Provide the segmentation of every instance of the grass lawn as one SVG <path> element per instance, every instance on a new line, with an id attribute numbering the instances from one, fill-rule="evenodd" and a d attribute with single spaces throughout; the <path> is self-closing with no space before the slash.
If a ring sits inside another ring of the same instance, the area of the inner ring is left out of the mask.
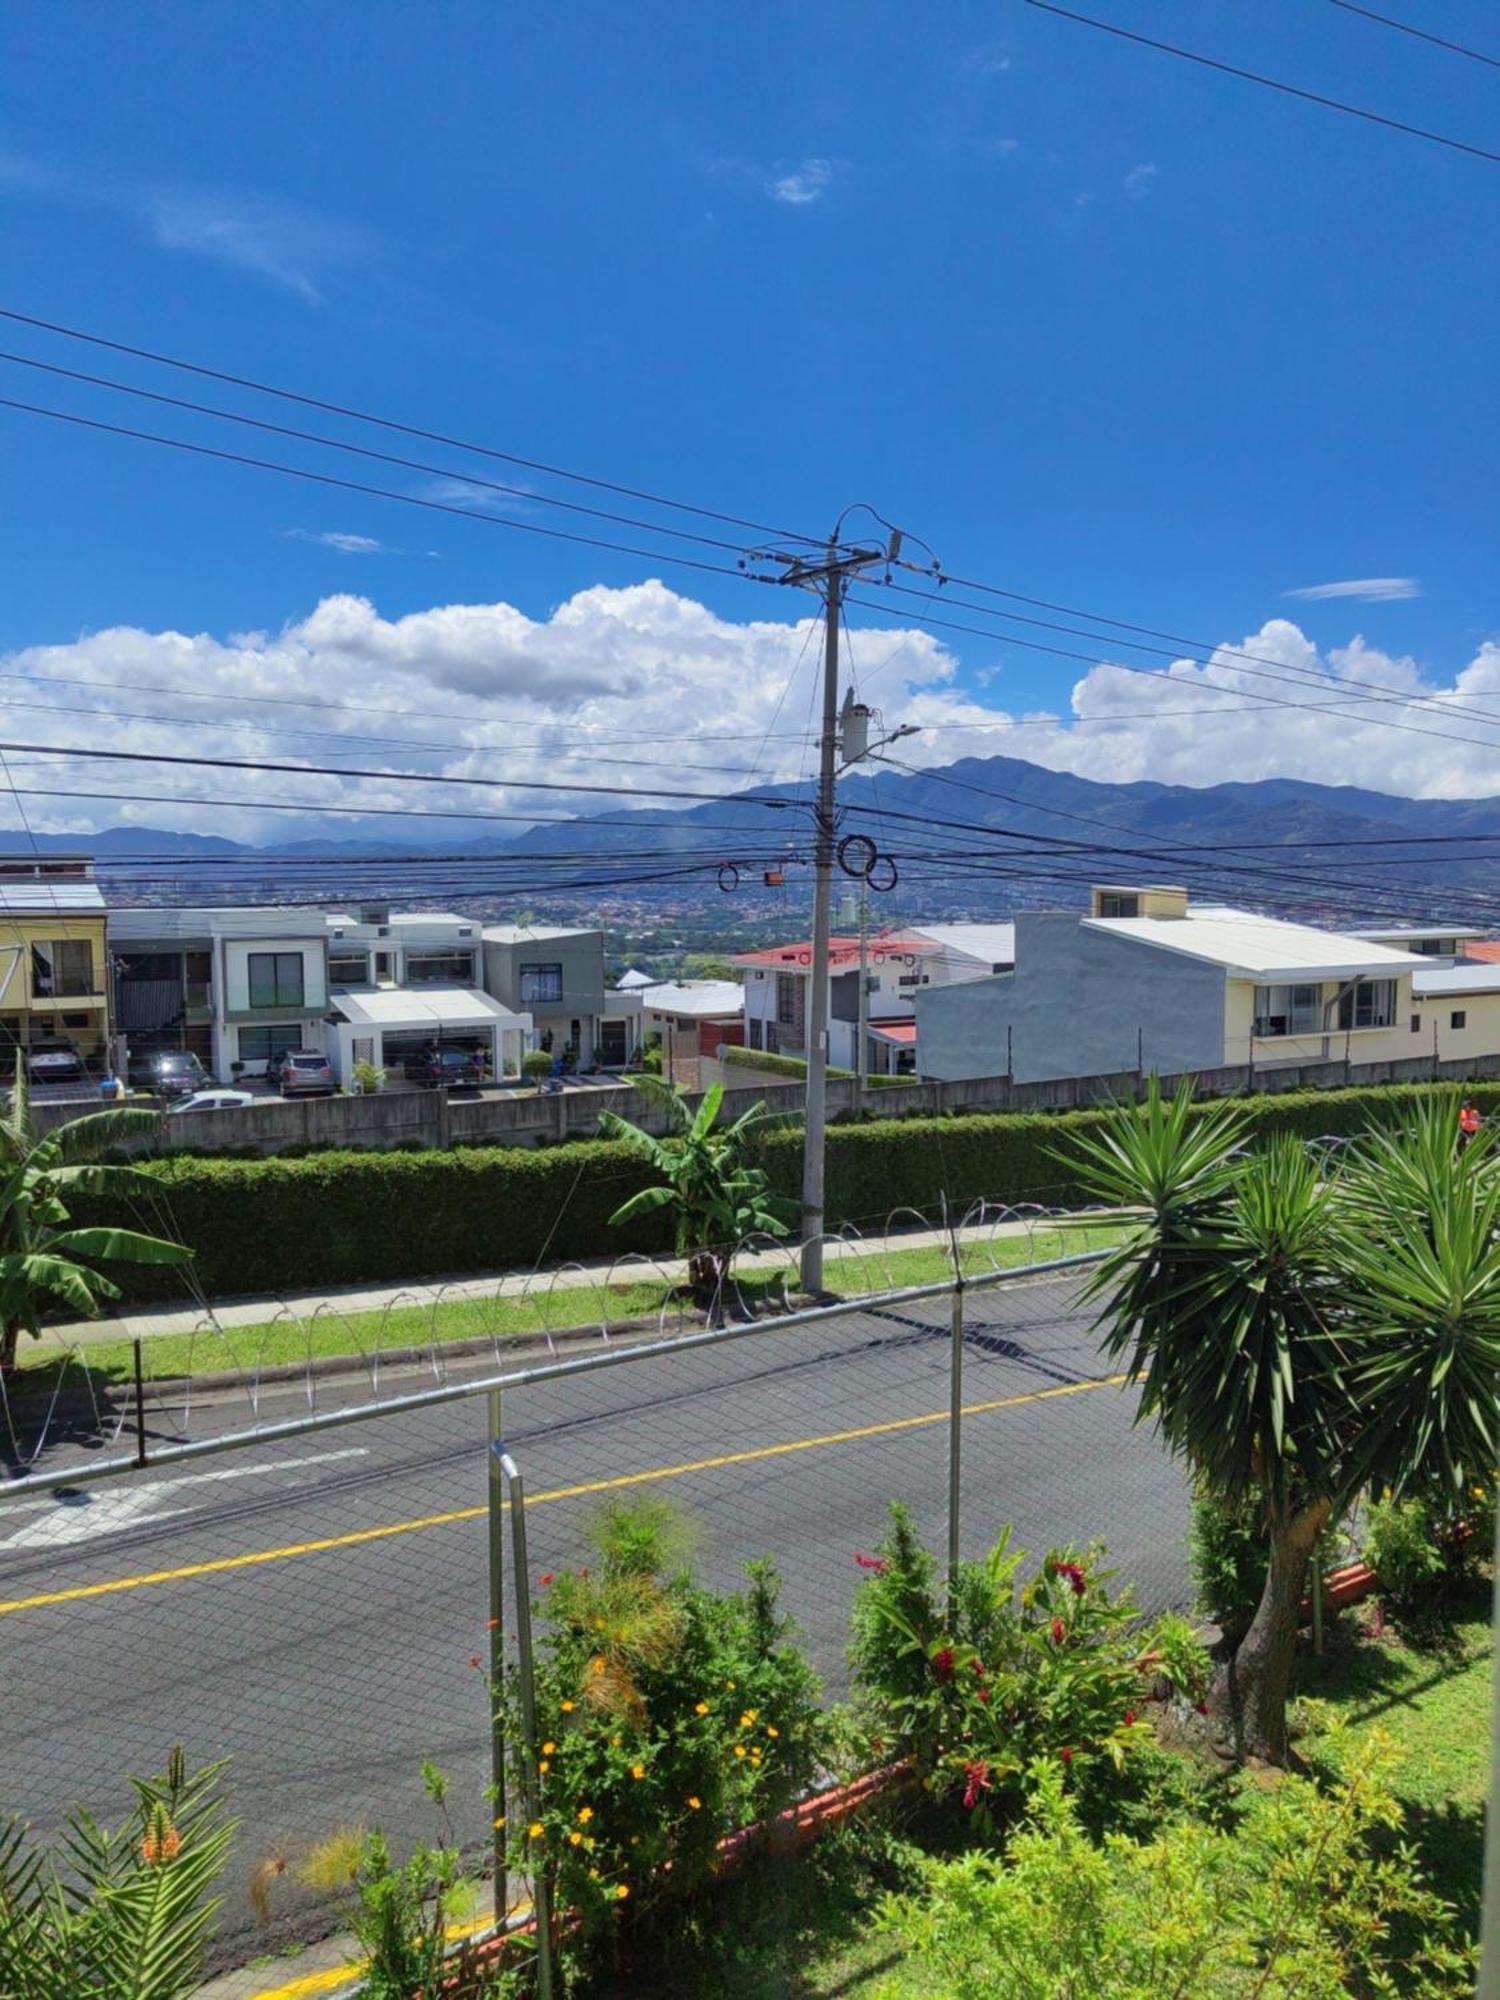
<path id="1" fill-rule="evenodd" d="M 325 1308 L 297 1319 L 287 1315 L 218 1332 L 154 1336 L 143 1345 L 148 1377 L 161 1379 L 233 1369 L 247 1370 L 332 1356 L 355 1357 L 474 1339 L 506 1342 L 552 1332 L 661 1315 L 668 1333 L 701 1323 L 701 1317 L 662 1280 L 648 1276 L 632 1282 L 567 1281 L 561 1275 L 555 1284 L 545 1277 L 526 1295 L 499 1294 L 347 1313 Z M 824 1279 L 830 1291 L 843 1297 L 943 1280 L 951 1273 L 950 1258 L 937 1247 L 828 1256 Z M 1119 1239 L 1118 1226 L 1050 1224 L 1025 1234 L 963 1245 L 962 1266 L 973 1276 L 995 1267 L 1015 1268 L 1104 1246 Z M 20 1392 L 46 1391 L 62 1377 L 81 1378 L 78 1365 L 54 1348 L 29 1355 L 23 1345 L 19 1371 Z M 128 1341 L 98 1341 L 84 1349 L 94 1383 L 128 1382 L 134 1364 Z M 736 1281 L 746 1305 L 779 1303 L 793 1263 L 790 1249 L 785 1264 L 770 1272 L 746 1269 Z"/>
<path id="2" fill-rule="evenodd" d="M 1477 1931 L 1481 1888 L 1484 1811 L 1489 1765 L 1492 1659 L 1489 1587 L 1485 1582 L 1463 1603 L 1442 1647 L 1417 1649 L 1390 1631 L 1379 1641 L 1356 1636 L 1369 1611 L 1361 1610 L 1334 1628 L 1324 1660 L 1304 1659 L 1299 1675 L 1300 1690 L 1337 1710 L 1350 1725 L 1382 1723 L 1395 1739 L 1401 1757 L 1394 1786 L 1409 1816 L 1405 1835 L 1415 1843 L 1433 1886 L 1455 1903 L 1464 1925 Z"/>

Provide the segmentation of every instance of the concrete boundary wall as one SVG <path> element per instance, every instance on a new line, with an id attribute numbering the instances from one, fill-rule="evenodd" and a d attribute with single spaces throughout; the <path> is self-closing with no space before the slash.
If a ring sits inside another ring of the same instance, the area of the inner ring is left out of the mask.
<path id="1" fill-rule="evenodd" d="M 665 1123 L 628 1084 L 537 1092 L 525 1089 L 484 1097 L 448 1097 L 440 1092 L 409 1092 L 260 1103 L 241 1109 L 161 1116 L 156 1133 L 133 1148 L 139 1152 L 207 1151 L 277 1153 L 291 1148 L 340 1147 L 359 1149 L 504 1145 L 527 1147 L 596 1136 L 600 1112 L 610 1109 L 651 1130 L 664 1131 Z M 828 1087 L 830 1117 L 858 1111 L 884 1118 L 966 1111 L 1023 1112 L 1073 1109 L 1137 1097 L 1146 1086 L 1144 1077 L 1132 1071 L 1021 1084 L 999 1077 L 859 1089 L 853 1080 L 833 1080 Z M 1429 1057 L 1364 1064 L 1335 1061 L 1258 1067 L 1230 1066 L 1194 1072 L 1197 1094 L 1206 1097 L 1378 1084 L 1500 1078 L 1500 1055 L 1436 1063 Z M 801 1112 L 804 1085 L 734 1065 L 732 1049 L 721 1046 L 718 1059 L 704 1058 L 699 1066 L 702 1084 L 725 1084 L 725 1115 L 732 1119 L 760 1100 L 777 1113 Z M 83 1103 L 35 1106 L 36 1123 L 44 1132 L 97 1107 Z"/>

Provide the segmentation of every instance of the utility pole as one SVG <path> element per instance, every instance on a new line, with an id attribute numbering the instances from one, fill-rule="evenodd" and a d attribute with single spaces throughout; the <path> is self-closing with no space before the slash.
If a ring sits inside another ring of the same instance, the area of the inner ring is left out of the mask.
<path id="1" fill-rule="evenodd" d="M 801 1271 L 802 1290 L 815 1294 L 822 1292 L 828 1042 L 831 891 L 836 842 L 835 789 L 839 768 L 839 650 L 842 609 L 848 582 L 871 568 L 917 567 L 901 561 L 902 531 L 883 522 L 890 535 L 886 545 L 845 543 L 841 537 L 843 522 L 851 508 L 836 524 L 821 560 L 811 561 L 802 556 L 763 552 L 758 559 L 785 563 L 779 582 L 818 590 L 825 608 L 822 718 L 814 848 L 814 892 L 809 1005 L 807 1013 L 807 1063 Z M 935 556 L 930 567 L 932 575 L 940 574 Z M 862 741 L 858 755 L 867 754 Z"/>

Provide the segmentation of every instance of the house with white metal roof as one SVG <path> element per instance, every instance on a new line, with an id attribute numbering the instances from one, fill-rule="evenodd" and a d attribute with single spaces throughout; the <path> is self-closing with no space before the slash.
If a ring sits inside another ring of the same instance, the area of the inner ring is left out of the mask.
<path id="1" fill-rule="evenodd" d="M 1166 1073 L 1346 1057 L 1358 1063 L 1431 1053 L 1431 1044 L 1412 1045 L 1413 979 L 1438 974 L 1432 959 L 1388 944 L 1215 904 L 1193 905 L 1183 887 L 1111 885 L 1094 888 L 1088 912 L 1023 912 L 1016 918 L 1014 967 L 1007 973 L 924 990 L 916 995 L 919 1074 L 945 1079 L 1010 1074 L 1019 1082 L 1150 1069 Z"/>

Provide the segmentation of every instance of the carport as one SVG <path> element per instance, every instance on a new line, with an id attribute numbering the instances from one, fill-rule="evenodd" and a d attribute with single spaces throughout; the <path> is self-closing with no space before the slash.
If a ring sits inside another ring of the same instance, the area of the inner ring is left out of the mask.
<path id="1" fill-rule="evenodd" d="M 328 1055 L 341 1083 L 351 1082 L 356 1063 L 367 1062 L 390 1073 L 390 1081 L 397 1082 L 407 1056 L 435 1044 L 480 1051 L 493 1078 L 519 1073 L 521 1059 L 531 1039 L 532 1015 L 512 1012 L 485 993 L 469 987 L 433 985 L 416 988 L 367 988 L 336 990 L 330 996 Z"/>

